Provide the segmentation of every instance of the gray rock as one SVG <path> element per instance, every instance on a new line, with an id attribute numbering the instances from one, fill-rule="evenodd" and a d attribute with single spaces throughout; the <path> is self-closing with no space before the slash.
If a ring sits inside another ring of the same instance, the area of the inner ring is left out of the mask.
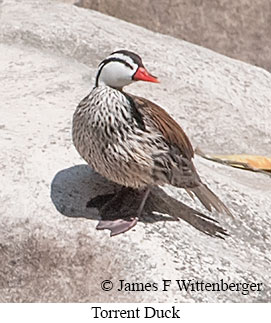
<path id="1" fill-rule="evenodd" d="M 271 42 L 271 26 L 270 22 L 271 4 L 270 0 L 244 0 L 240 1 L 230 0 L 203 0 L 205 1 L 197 0 L 184 1 L 176 0 L 140 0 L 140 11 L 138 0 L 73 0 L 74 4 L 97 11 L 141 26 L 157 32 L 167 34 L 211 49 L 228 56 L 265 68 L 271 72 L 271 58 L 270 54 Z M 72 0 L 59 0 L 66 2 L 72 2 Z"/>
<path id="2" fill-rule="evenodd" d="M 116 187 L 95 173 L 80 159 L 71 142 L 71 118 L 76 105 L 92 87 L 97 65 L 107 54 L 118 48 L 128 48 L 140 54 L 149 70 L 161 79 L 161 85 L 137 83 L 129 88 L 130 92 L 147 97 L 161 105 L 182 125 L 194 144 L 209 153 L 250 153 L 270 155 L 271 149 L 271 75 L 262 69 L 233 60 L 200 47 L 91 11 L 60 3 L 45 1 L 5 1 L 0 3 L 0 109 L 1 113 L 0 194 L 0 298 L 2 302 L 66 301 L 99 302 L 141 301 L 192 302 L 266 302 L 271 300 L 270 247 L 270 219 L 271 199 L 270 178 L 262 174 L 252 173 L 212 163 L 197 157 L 195 163 L 202 177 L 233 212 L 234 219 L 216 213 L 208 214 L 197 201 L 191 201 L 184 191 L 169 187 L 163 188 L 167 194 L 185 204 L 217 220 L 231 235 L 224 240 L 213 238 L 203 233 L 192 220 L 184 216 L 177 222 L 167 216 L 146 214 L 133 230 L 110 239 L 107 231 L 96 231 L 98 209 L 86 209 L 85 205 L 90 198 L 105 192 L 113 192 Z M 174 283 L 167 293 L 162 291 L 162 279 L 192 279 L 213 283 L 221 281 L 239 283 L 263 283 L 263 290 L 244 295 L 240 292 L 180 292 Z M 159 291 L 131 292 L 117 292 L 120 278 L 129 282 L 158 283 Z M 101 291 L 100 282 L 110 278 L 116 287 L 110 292 Z"/>

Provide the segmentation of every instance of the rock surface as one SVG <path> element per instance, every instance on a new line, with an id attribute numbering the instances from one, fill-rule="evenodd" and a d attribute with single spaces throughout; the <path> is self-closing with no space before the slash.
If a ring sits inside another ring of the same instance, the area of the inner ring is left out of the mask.
<path id="1" fill-rule="evenodd" d="M 210 237 L 187 222 L 193 215 L 177 222 L 166 216 L 146 214 L 133 230 L 110 239 L 108 232 L 95 230 L 98 212 L 96 208 L 86 209 L 86 203 L 91 197 L 115 190 L 115 186 L 96 174 L 80 159 L 71 142 L 71 119 L 75 107 L 91 88 L 98 62 L 115 49 L 124 48 L 133 50 L 140 54 L 149 70 L 161 78 L 161 85 L 138 83 L 130 87 L 129 91 L 149 98 L 164 107 L 182 125 L 194 144 L 206 152 L 225 153 L 240 153 L 271 154 L 271 75 L 262 69 L 233 60 L 200 47 L 91 11 L 60 3 L 47 1 L 25 1 L 5 0 L 0 3 L 0 108 L 1 114 L 0 193 L 0 301 L 5 302 L 53 302 L 106 302 L 135 301 L 158 302 L 266 302 L 271 300 L 270 212 L 271 206 L 270 177 L 215 164 L 197 157 L 195 163 L 203 179 L 234 213 L 234 219 L 215 213 L 211 214 L 231 236 L 223 240 Z M 263 290 L 245 295 L 239 292 L 180 292 L 175 285 L 166 292 L 162 292 L 162 279 L 192 279 L 209 282 L 263 283 Z M 159 283 L 159 291 L 131 292 L 120 292 L 116 290 L 120 278 L 130 282 Z M 172 197 L 210 216 L 197 201 L 193 201 L 181 190 L 166 186 L 163 190 Z M 111 279 L 115 286 L 112 291 L 102 291 L 99 284 L 106 279 Z"/>
<path id="2" fill-rule="evenodd" d="M 270 54 L 271 42 L 271 2 L 268 0 L 244 0 L 240 1 L 230 0 L 203 0 L 158 0 L 154 1 L 150 0 L 141 0 L 139 5 L 138 0 L 74 0 L 72 2 L 85 8 L 89 8 L 144 27 L 154 31 L 167 34 L 214 50 L 222 54 L 254 64 L 265 68 L 271 73 L 271 58 Z M 60 0 L 70 2 L 72 0 Z"/>

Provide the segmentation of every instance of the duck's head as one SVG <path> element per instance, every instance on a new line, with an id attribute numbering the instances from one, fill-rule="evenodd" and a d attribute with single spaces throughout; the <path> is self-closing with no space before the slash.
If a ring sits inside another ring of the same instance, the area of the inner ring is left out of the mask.
<path id="1" fill-rule="evenodd" d="M 126 50 L 120 50 L 114 52 L 100 63 L 99 66 L 98 73 L 97 73 L 95 86 L 105 85 L 113 88 L 120 89 L 127 85 L 140 80 L 150 82 L 159 83 L 158 79 L 147 71 L 142 62 L 142 59 L 136 54 L 130 51 Z"/>

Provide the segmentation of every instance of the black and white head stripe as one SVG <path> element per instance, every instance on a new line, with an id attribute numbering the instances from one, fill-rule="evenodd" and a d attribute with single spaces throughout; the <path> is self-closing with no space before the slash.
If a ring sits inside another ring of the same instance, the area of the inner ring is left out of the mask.
<path id="1" fill-rule="evenodd" d="M 128 57 L 134 64 L 135 64 L 139 67 L 144 67 L 142 61 L 141 57 L 134 53 L 130 51 L 126 50 L 119 50 L 114 52 L 109 56 L 113 56 L 115 57 L 117 56 L 121 58 L 125 57 L 126 61 Z"/>
<path id="2" fill-rule="evenodd" d="M 95 86 L 98 86 L 101 73 L 105 66 L 106 66 L 110 63 L 111 63 L 115 62 L 123 64 L 126 68 L 127 66 L 131 72 L 131 74 L 133 74 L 137 71 L 138 67 L 143 67 L 143 64 L 141 58 L 136 54 L 127 50 L 119 50 L 114 52 L 100 63 L 99 66 L 98 72 L 96 78 L 96 82 Z"/>

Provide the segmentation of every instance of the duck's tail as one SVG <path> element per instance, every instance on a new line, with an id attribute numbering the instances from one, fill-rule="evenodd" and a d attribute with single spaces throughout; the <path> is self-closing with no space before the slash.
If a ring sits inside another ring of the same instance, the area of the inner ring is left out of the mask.
<path id="1" fill-rule="evenodd" d="M 219 212 L 222 213 L 232 216 L 232 214 L 230 211 L 220 199 L 205 185 L 205 184 L 201 183 L 196 187 L 190 189 L 190 192 L 193 192 L 205 207 L 207 210 L 212 211 L 212 207 L 213 208 Z"/>

